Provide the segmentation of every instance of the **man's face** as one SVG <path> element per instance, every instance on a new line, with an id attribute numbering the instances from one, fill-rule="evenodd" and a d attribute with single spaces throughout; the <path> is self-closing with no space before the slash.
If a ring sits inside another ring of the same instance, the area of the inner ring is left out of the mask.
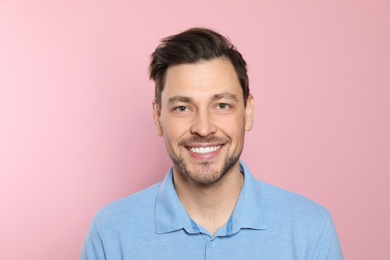
<path id="1" fill-rule="evenodd" d="M 253 123 L 254 102 L 252 95 L 248 98 L 246 108 L 244 104 L 242 89 L 232 64 L 226 59 L 219 58 L 209 61 L 204 61 L 193 64 L 182 64 L 169 67 L 166 73 L 165 86 L 161 96 L 161 105 L 154 104 L 154 116 L 156 128 L 159 134 L 163 136 L 168 154 L 172 160 L 175 173 L 180 173 L 189 180 L 201 185 L 207 185 L 215 183 L 233 169 L 239 171 L 238 160 L 243 148 L 245 130 L 250 130 Z"/>

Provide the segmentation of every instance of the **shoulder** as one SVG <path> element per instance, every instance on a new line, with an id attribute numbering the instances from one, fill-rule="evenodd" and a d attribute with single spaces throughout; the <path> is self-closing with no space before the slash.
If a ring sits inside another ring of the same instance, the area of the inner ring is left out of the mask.
<path id="1" fill-rule="evenodd" d="M 261 188 L 264 200 L 266 204 L 268 219 L 271 222 L 283 222 L 283 225 L 291 225 L 291 227 L 307 229 L 307 228 L 316 229 L 319 231 L 331 220 L 331 216 L 329 212 L 325 207 L 303 196 L 271 185 L 260 181 L 256 181 Z"/>
<path id="2" fill-rule="evenodd" d="M 156 197 L 160 184 L 156 184 L 148 188 L 132 195 L 118 200 L 111 203 L 102 208 L 94 217 L 87 234 L 83 247 L 81 259 L 94 259 L 119 258 L 125 248 L 135 249 L 131 245 L 137 245 L 138 239 L 143 236 L 147 240 L 149 235 L 154 233 L 155 203 Z M 134 237 L 132 234 L 136 234 Z"/>
<path id="3" fill-rule="evenodd" d="M 105 206 L 95 215 L 94 219 L 95 225 L 102 227 L 119 225 L 120 226 L 130 222 L 130 223 L 134 224 L 134 221 L 139 221 L 148 217 L 154 217 L 154 212 L 156 195 L 159 189 L 160 183 L 158 183 L 152 186 L 134 194 L 112 202 Z M 140 216 L 146 216 L 141 218 Z"/>
<path id="4" fill-rule="evenodd" d="M 324 207 L 317 203 L 303 196 L 293 192 L 259 181 L 258 180 L 258 185 L 260 185 L 266 200 L 271 202 L 273 205 L 278 206 L 278 205 L 286 209 L 301 210 L 305 211 L 316 212 L 320 214 L 328 214 L 328 211 Z"/>
<path id="5" fill-rule="evenodd" d="M 242 162 L 240 162 L 241 171 L 245 173 L 246 183 L 250 193 L 255 194 L 252 198 L 258 203 L 266 205 L 268 215 L 271 214 L 281 215 L 286 214 L 291 217 L 294 216 L 307 215 L 315 217 L 329 217 L 329 212 L 324 207 L 313 201 L 303 196 L 266 183 L 255 178 L 251 174 L 247 166 Z"/>
<path id="6" fill-rule="evenodd" d="M 300 246 L 309 252 L 308 255 L 312 255 L 312 259 L 343 259 L 342 253 L 337 234 L 331 215 L 327 209 L 321 205 L 303 196 L 275 187 L 271 185 L 259 182 L 262 187 L 267 206 L 267 218 L 270 230 L 274 230 L 278 233 L 284 232 L 291 240 L 291 244 Z"/>

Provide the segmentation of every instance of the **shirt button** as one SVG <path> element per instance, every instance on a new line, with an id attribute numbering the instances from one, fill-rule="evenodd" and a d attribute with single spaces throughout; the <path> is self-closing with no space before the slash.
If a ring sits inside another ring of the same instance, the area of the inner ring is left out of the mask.
<path id="1" fill-rule="evenodd" d="M 212 241 L 208 243 L 208 246 L 211 248 L 215 247 L 214 246 L 214 241 L 213 243 Z"/>

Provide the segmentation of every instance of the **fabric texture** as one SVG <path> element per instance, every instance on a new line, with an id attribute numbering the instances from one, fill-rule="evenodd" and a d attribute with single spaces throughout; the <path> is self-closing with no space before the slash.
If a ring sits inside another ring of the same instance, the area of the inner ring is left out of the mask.
<path id="1" fill-rule="evenodd" d="M 241 162 L 241 170 L 244 175 L 244 184 L 236 206 L 228 222 L 212 236 L 205 229 L 195 223 L 186 212 L 177 195 L 173 184 L 172 169 L 169 170 L 163 182 L 154 185 L 138 193 L 111 203 L 98 212 L 92 222 L 85 240 L 80 259 L 107 259 L 111 260 L 122 259 L 167 259 L 171 260 L 178 259 L 241 259 L 325 259 L 336 260 L 343 259 L 336 231 L 329 212 L 321 206 L 301 196 L 275 187 L 254 179 L 245 164 Z"/>

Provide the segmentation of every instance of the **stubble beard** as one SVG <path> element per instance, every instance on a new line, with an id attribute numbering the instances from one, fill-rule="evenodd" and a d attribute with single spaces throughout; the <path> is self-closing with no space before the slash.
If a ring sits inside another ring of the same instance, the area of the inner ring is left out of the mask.
<path id="1" fill-rule="evenodd" d="M 199 169 L 190 170 L 182 157 L 176 157 L 169 155 L 173 163 L 179 170 L 184 176 L 201 186 L 210 186 L 216 183 L 220 180 L 232 169 L 239 159 L 240 155 L 236 156 L 229 157 L 227 156 L 224 163 L 223 167 L 221 169 L 217 169 L 213 168 L 210 162 L 202 162 L 196 167 Z"/>

